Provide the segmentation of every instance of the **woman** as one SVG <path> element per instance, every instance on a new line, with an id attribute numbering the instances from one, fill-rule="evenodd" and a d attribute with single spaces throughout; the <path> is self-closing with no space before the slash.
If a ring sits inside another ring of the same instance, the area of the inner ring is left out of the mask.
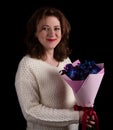
<path id="1" fill-rule="evenodd" d="M 18 67 L 15 78 L 15 85 L 17 94 L 22 111 L 23 114 L 27 122 L 27 130 L 78 130 L 78 126 L 82 119 L 83 111 L 75 111 L 72 107 L 76 104 L 76 100 L 74 96 L 71 88 L 61 77 L 59 73 L 60 70 L 64 69 L 64 67 L 67 63 L 71 63 L 71 60 L 69 58 L 70 51 L 68 47 L 68 43 L 69 35 L 71 28 L 69 22 L 61 11 L 57 9 L 49 7 L 39 8 L 41 9 L 36 10 L 29 20 L 27 24 L 27 34 L 25 38 L 25 42 L 27 46 L 27 51 L 25 56 L 21 60 Z M 89 127 L 91 127 L 94 122 L 90 121 Z M 88 119 L 86 123 L 89 123 Z"/>

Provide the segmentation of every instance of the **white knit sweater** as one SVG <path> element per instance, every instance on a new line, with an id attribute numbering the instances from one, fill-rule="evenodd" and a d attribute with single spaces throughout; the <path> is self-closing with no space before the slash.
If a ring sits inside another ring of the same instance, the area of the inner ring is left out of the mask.
<path id="1" fill-rule="evenodd" d="M 25 118 L 27 122 L 27 130 L 78 130 L 79 118 L 79 112 L 73 110 L 73 106 L 76 102 L 73 92 L 70 86 L 62 79 L 60 74 L 59 71 L 63 69 L 66 64 L 71 62 L 69 58 L 66 59 L 62 62 L 60 62 L 58 67 L 56 67 L 52 66 L 45 62 L 41 60 L 35 59 L 28 56 L 24 56 L 20 62 L 17 71 L 15 78 L 15 85 L 17 94 L 22 111 Z"/>

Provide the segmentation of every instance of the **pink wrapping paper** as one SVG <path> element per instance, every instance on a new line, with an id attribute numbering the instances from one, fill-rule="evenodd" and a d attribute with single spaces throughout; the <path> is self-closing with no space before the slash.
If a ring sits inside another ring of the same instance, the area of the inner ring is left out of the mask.
<path id="1" fill-rule="evenodd" d="M 101 64 L 95 64 L 101 68 L 101 70 L 96 74 L 89 74 L 87 78 L 84 80 L 72 80 L 65 74 L 61 75 L 64 80 L 68 83 L 73 90 L 75 96 L 77 100 L 77 104 L 80 106 L 85 107 L 93 107 L 95 98 L 97 94 L 99 88 L 104 75 L 104 63 L 99 63 Z M 79 63 L 81 62 L 79 60 L 75 60 L 77 61 L 73 62 L 73 66 L 75 66 Z"/>

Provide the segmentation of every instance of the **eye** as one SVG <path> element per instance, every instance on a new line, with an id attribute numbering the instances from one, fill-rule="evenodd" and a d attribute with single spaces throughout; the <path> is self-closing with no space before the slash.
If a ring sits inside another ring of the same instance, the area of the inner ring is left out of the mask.
<path id="1" fill-rule="evenodd" d="M 59 27 L 55 27 L 54 30 L 57 31 L 62 29 Z"/>
<path id="2" fill-rule="evenodd" d="M 49 31 L 49 27 L 43 27 L 42 30 Z"/>

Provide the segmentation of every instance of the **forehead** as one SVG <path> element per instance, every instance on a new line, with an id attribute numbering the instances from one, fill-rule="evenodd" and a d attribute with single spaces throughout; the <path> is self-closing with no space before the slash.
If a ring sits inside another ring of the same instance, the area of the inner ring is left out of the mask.
<path id="1" fill-rule="evenodd" d="M 57 17 L 53 16 L 47 16 L 45 17 L 44 17 L 40 20 L 38 25 L 40 26 L 44 25 L 55 26 L 60 26 L 60 22 Z"/>

